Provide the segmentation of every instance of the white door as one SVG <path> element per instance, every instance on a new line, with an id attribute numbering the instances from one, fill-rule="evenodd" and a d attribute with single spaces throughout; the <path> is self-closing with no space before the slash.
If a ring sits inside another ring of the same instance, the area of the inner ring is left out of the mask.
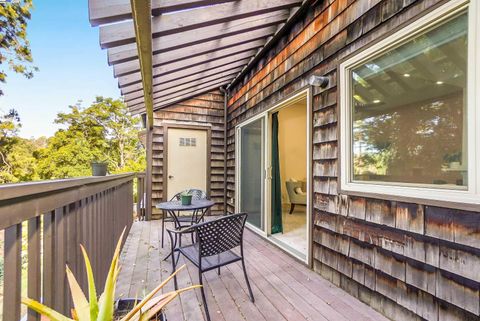
<path id="1" fill-rule="evenodd" d="M 174 195 L 184 190 L 191 189 L 199 189 L 207 192 L 207 130 L 172 128 L 168 128 L 167 131 L 167 176 L 167 200 L 171 199 Z"/>

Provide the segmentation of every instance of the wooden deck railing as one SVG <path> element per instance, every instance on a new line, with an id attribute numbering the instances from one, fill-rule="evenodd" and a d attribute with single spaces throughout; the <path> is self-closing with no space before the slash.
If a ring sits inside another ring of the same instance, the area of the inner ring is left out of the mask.
<path id="1" fill-rule="evenodd" d="M 14 184 L 0 186 L 0 230 L 4 229 L 4 258 L 3 321 L 18 321 L 21 317 L 21 306 L 20 301 L 22 289 L 26 287 L 28 292 L 23 292 L 31 298 L 39 300 L 63 313 L 69 313 L 72 304 L 66 280 L 65 265 L 67 264 L 77 277 L 82 288 L 86 289 L 86 279 L 83 258 L 78 244 L 83 244 L 90 255 L 99 293 L 103 290 L 104 282 L 116 242 L 124 227 L 130 228 L 133 218 L 133 186 L 134 174 L 123 174 L 113 176 L 72 179 Z M 27 320 L 31 321 L 40 319 L 36 313 L 29 310 Z M 26 263 L 28 272 L 26 281 L 22 282 L 22 263 L 24 271 Z"/>
<path id="2" fill-rule="evenodd" d="M 143 173 L 137 173 L 137 196 L 136 211 L 137 215 L 140 220 L 146 220 L 146 197 L 145 193 L 146 191 L 145 187 L 146 182 L 145 177 L 145 172 L 141 172 Z"/>

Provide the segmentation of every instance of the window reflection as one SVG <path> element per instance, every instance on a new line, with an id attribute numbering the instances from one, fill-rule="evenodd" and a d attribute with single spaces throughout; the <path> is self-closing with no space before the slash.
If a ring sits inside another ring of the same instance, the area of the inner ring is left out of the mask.
<path id="1" fill-rule="evenodd" d="M 353 181 L 375 181 L 463 187 L 467 186 L 467 130 L 466 126 L 467 50 L 467 13 L 458 16 L 441 25 L 436 27 L 393 49 L 352 69 L 352 111 L 353 129 L 352 137 Z"/>

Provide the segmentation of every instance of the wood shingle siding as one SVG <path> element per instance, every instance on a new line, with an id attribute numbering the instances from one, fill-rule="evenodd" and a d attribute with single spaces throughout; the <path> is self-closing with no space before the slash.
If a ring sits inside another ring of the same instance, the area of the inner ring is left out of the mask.
<path id="1" fill-rule="evenodd" d="M 340 194 L 338 186 L 338 79 L 337 70 L 339 63 L 349 55 L 385 36 L 447 1 L 437 0 L 347 0 L 318 1 L 257 64 L 252 70 L 231 89 L 228 107 L 227 146 L 227 210 L 234 212 L 235 182 L 235 126 L 285 99 L 294 92 L 306 87 L 308 77 L 314 74 L 330 77 L 327 89 L 314 88 L 312 124 L 313 128 L 313 237 L 313 267 L 318 273 L 394 320 L 480 320 L 480 213 L 413 203 L 376 199 Z"/>
<path id="2" fill-rule="evenodd" d="M 224 190 L 224 181 L 223 177 L 224 169 L 224 158 L 223 154 L 224 148 L 224 123 L 223 119 L 224 107 L 224 96 L 220 91 L 216 90 L 165 108 L 155 111 L 154 116 L 153 145 L 153 182 L 152 191 L 153 205 L 164 200 L 165 196 L 163 192 L 164 190 L 163 174 L 164 164 L 164 129 L 163 125 L 166 123 L 170 124 L 174 123 L 181 124 L 207 126 L 211 128 L 211 141 L 206 143 L 211 144 L 210 165 L 210 198 L 216 203 L 210 212 L 213 214 L 223 214 Z M 153 218 L 159 218 L 161 213 L 155 208 L 153 208 Z"/>

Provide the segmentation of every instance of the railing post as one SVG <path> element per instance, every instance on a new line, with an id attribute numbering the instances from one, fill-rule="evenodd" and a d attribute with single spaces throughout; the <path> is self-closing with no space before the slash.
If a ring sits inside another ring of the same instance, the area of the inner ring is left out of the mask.
<path id="1" fill-rule="evenodd" d="M 32 217 L 28 222 L 28 297 L 35 300 L 40 301 L 41 297 L 41 227 L 40 216 Z M 27 321 L 36 321 L 40 320 L 39 314 L 29 309 L 28 314 Z"/>
<path id="2" fill-rule="evenodd" d="M 152 216 L 152 185 L 153 153 L 153 130 L 147 127 L 146 148 L 146 154 L 147 162 L 145 182 L 146 184 L 145 189 L 146 193 L 145 202 L 145 217 L 147 221 L 151 220 Z"/>
<path id="3" fill-rule="evenodd" d="M 4 267 L 4 280 L 8 280 L 8 282 L 4 282 L 3 313 L 3 319 L 10 321 L 10 320 L 15 321 L 20 319 L 21 280 L 21 269 L 22 229 L 22 225 L 21 224 L 16 224 L 5 229 L 4 258 L 5 256 Z"/>
<path id="4" fill-rule="evenodd" d="M 55 262 L 55 272 L 54 276 L 55 280 L 54 299 L 54 308 L 62 313 L 66 313 L 66 287 L 67 287 L 65 266 L 67 253 L 66 241 L 67 241 L 66 229 L 67 211 L 68 206 L 55 209 L 55 240 L 54 246 L 57 256 Z"/>
<path id="5" fill-rule="evenodd" d="M 45 214 L 43 222 L 43 268 L 43 301 L 47 306 L 52 307 L 54 306 L 54 294 L 56 286 L 55 281 L 55 263 L 57 258 L 57 254 L 55 250 L 54 244 L 55 240 L 55 211 L 50 212 Z"/>

